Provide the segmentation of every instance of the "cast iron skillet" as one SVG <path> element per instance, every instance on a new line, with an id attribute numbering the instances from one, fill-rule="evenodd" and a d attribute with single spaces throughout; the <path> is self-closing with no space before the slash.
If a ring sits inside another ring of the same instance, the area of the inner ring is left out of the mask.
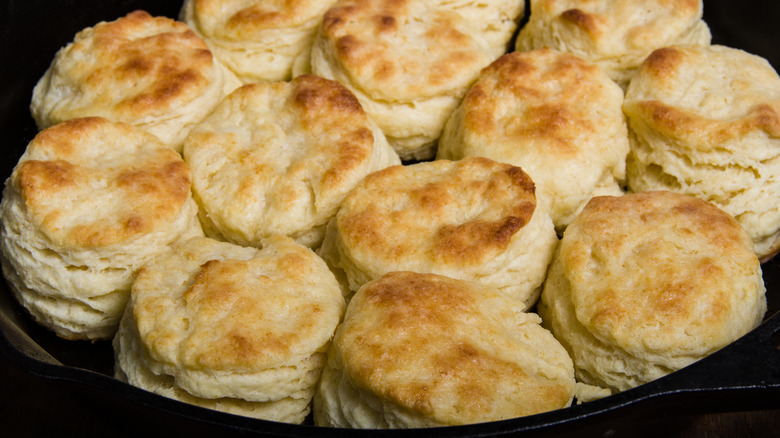
<path id="1" fill-rule="evenodd" d="M 521 433 L 525 436 L 553 436 L 574 432 L 581 436 L 586 431 L 606 431 L 622 421 L 683 413 L 691 414 L 780 408 L 780 314 L 780 256 L 763 265 L 769 308 L 766 319 L 760 327 L 718 352 L 684 369 L 645 385 L 600 400 L 534 416 L 483 424 L 412 431 L 362 431 L 320 428 L 306 425 L 290 425 L 235 416 L 180 403 L 127 385 L 112 378 L 113 354 L 109 342 L 88 343 L 63 341 L 35 324 L 13 299 L 5 283 L 0 281 L 0 354 L 33 375 L 67 387 L 85 398 L 89 406 L 130 428 L 153 424 L 158 432 L 166 430 L 176 433 L 292 437 L 349 437 L 370 434 L 375 437 L 432 435 L 450 437 L 503 436 Z M 0 147 L 3 155 L 0 171 L 3 180 L 7 177 L 27 144 L 37 132 L 28 109 L 32 89 L 59 48 L 70 41 L 77 31 L 103 20 L 113 20 L 135 9 L 145 9 L 153 15 L 177 16 L 181 0 L 8 0 L 0 12 Z M 773 27 L 772 19 L 780 15 L 780 3 L 773 0 L 742 2 L 705 0 L 705 19 L 713 32 L 713 42 L 739 48 L 766 58 L 777 68 L 780 64 L 779 29 Z"/>

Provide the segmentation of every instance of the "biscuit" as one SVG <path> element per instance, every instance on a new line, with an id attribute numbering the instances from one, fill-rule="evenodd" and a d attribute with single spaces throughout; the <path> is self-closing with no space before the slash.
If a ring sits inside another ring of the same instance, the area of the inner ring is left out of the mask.
<path id="1" fill-rule="evenodd" d="M 600 0 L 584 2 L 573 0 L 531 0 L 529 21 L 518 34 L 515 47 L 517 51 L 526 51 L 546 47 L 574 54 L 597 64 L 614 80 L 624 88 L 643 60 L 655 49 L 675 44 L 688 44 L 709 45 L 711 40 L 710 27 L 702 20 L 703 0 L 670 1 L 664 0 Z"/>
<path id="2" fill-rule="evenodd" d="M 549 49 L 539 49 L 528 52 L 514 52 L 504 55 L 485 69 L 446 124 L 438 145 L 437 158 L 460 159 L 466 156 L 482 156 L 519 166 L 530 175 L 536 185 L 538 198 L 545 203 L 559 234 L 592 196 L 621 194 L 625 179 L 625 162 L 629 149 L 628 131 L 622 110 L 623 90 L 592 63 L 570 54 Z"/>
<path id="3" fill-rule="evenodd" d="M 205 42 L 183 23 L 163 17 L 153 17 L 143 11 L 136 11 L 110 22 L 102 22 L 76 33 L 74 40 L 58 51 L 49 67 L 34 88 L 30 108 L 38 127 L 42 129 L 72 118 L 97 116 L 134 125 L 152 134 L 177 151 L 181 151 L 181 143 L 191 126 L 207 115 L 226 93 L 240 85 L 240 81 L 212 56 Z"/>
<path id="4" fill-rule="evenodd" d="M 209 45 L 216 57 L 245 83 L 264 81 L 290 80 L 294 63 L 302 56 L 306 57 L 310 51 L 312 42 L 325 12 L 336 0 L 296 0 L 284 2 L 250 1 L 185 0 L 179 17 L 199 34 Z"/>
<path id="5" fill-rule="evenodd" d="M 767 308 L 761 268 L 748 235 L 731 216 L 711 204 L 693 197 L 666 191 L 653 191 L 616 197 L 606 196 L 593 198 L 566 230 L 552 263 L 537 310 L 545 325 L 566 348 L 573 360 L 578 380 L 615 391 L 621 391 L 646 383 L 691 364 L 730 343 L 760 324 Z"/>
<path id="6" fill-rule="evenodd" d="M 780 153 L 780 77 L 765 59 L 737 49 L 714 45 L 709 47 L 689 46 L 675 46 L 657 50 L 647 59 L 628 89 L 623 107 L 628 119 L 631 141 L 631 151 L 627 160 L 627 174 L 628 188 L 633 191 L 668 190 L 692 195 L 713 203 L 735 217 L 752 238 L 759 258 L 766 261 L 780 249 Z"/>
<path id="7" fill-rule="evenodd" d="M 311 55 L 311 73 L 339 81 L 349 88 L 384 132 L 390 143 L 403 160 L 429 159 L 435 155 L 435 143 L 441 133 L 445 121 L 482 69 L 506 51 L 506 43 L 512 36 L 508 33 L 503 44 L 497 44 L 477 20 L 461 15 L 458 10 L 473 10 L 475 6 L 468 4 L 460 7 L 442 2 L 425 2 L 417 0 L 340 0 L 325 14 L 322 26 L 313 44 Z M 522 1 L 486 2 L 483 15 L 501 16 L 495 11 L 509 9 L 513 18 L 522 14 Z M 495 20 L 495 26 L 507 26 L 506 21 Z"/>
<path id="8" fill-rule="evenodd" d="M 197 237 L 177 244 L 142 268 L 133 284 L 131 297 L 114 342 L 116 377 L 133 385 L 184 402 L 245 416 L 301 424 L 310 410 L 310 402 L 325 359 L 328 346 L 345 307 L 337 282 L 323 261 L 310 250 L 283 236 L 273 236 L 263 242 L 263 249 L 244 247 L 203 237 Z"/>
<path id="9" fill-rule="evenodd" d="M 394 272 L 366 284 L 356 293 L 334 338 L 314 401 L 314 425 L 356 428 L 411 428 L 455 425 L 493 421 L 529 415 L 566 407 L 572 402 L 575 386 L 572 362 L 565 350 L 541 324 L 537 314 L 524 312 L 521 305 L 493 288 L 477 283 L 430 274 Z"/>
<path id="10" fill-rule="evenodd" d="M 520 168 L 481 157 L 467 157 L 460 161 L 438 160 L 403 166 L 394 166 L 371 174 L 346 198 L 328 227 L 325 239 L 319 253 L 346 282 L 344 289 L 348 296 L 365 283 L 393 271 L 408 271 L 437 274 L 467 280 L 475 280 L 496 288 L 529 309 L 538 297 L 557 239 L 552 221 L 543 206 L 537 202 L 533 180 Z"/>
<path id="11" fill-rule="evenodd" d="M 203 234 L 197 216 L 197 206 L 190 195 L 190 169 L 177 153 L 164 145 L 155 137 L 130 125 L 99 118 L 81 118 L 63 122 L 40 132 L 29 144 L 6 182 L 0 207 L 0 246 L 4 273 L 14 294 L 37 322 L 67 339 L 110 339 L 114 334 L 126 302 L 135 272 L 148 260 L 177 240 Z"/>
<path id="12" fill-rule="evenodd" d="M 209 117 L 195 127 L 185 143 L 183 155 L 192 168 L 194 197 L 200 206 L 202 220 L 207 236 L 247 246 L 257 246 L 262 239 L 273 234 L 289 235 L 300 243 L 313 248 L 321 242 L 327 222 L 335 213 L 345 195 L 369 173 L 401 162 L 379 129 L 366 114 L 355 97 L 344 87 L 336 82 L 311 75 L 304 75 L 287 82 L 247 84 L 228 96 Z"/>

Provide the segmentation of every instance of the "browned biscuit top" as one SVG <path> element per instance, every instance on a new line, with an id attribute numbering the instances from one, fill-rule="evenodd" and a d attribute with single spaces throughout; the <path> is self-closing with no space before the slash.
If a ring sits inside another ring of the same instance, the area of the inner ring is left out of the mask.
<path id="1" fill-rule="evenodd" d="M 55 241 L 67 245 L 90 247 L 111 245 L 148 233 L 177 214 L 190 195 L 190 169 L 175 151 L 165 147 L 154 137 L 128 125 L 110 122 L 100 118 L 86 118 L 67 121 L 40 132 L 32 141 L 11 178 L 20 190 L 29 214 L 45 234 Z"/>
<path id="2" fill-rule="evenodd" d="M 163 114 L 200 96 L 204 87 L 208 86 L 213 80 L 214 59 L 205 42 L 184 24 L 165 17 L 153 17 L 144 11 L 136 11 L 111 22 L 102 22 L 77 34 L 72 45 L 68 48 L 69 56 L 58 64 L 59 80 L 75 83 L 83 91 L 70 97 L 72 104 L 70 117 L 54 117 L 55 120 L 86 115 L 98 115 L 121 120 L 135 120 L 139 117 Z"/>
<path id="3" fill-rule="evenodd" d="M 556 17 L 564 24 L 577 29 L 598 45 L 606 46 L 609 39 L 619 36 L 620 43 L 630 48 L 640 48 L 651 47 L 659 41 L 664 41 L 664 35 L 676 27 L 691 20 L 698 20 L 701 15 L 701 0 L 658 0 L 648 1 L 626 0 L 606 0 L 584 2 L 567 0 L 540 0 L 537 7 L 551 17 Z"/>
<path id="4" fill-rule="evenodd" d="M 334 345 L 344 363 L 344 368 L 354 384 L 415 412 L 446 424 L 458 424 L 515 417 L 563 407 L 571 400 L 571 363 L 561 347 L 561 358 L 556 355 L 552 336 L 541 328 L 535 315 L 522 312 L 520 307 L 491 288 L 438 275 L 406 272 L 393 272 L 365 285 L 353 298 L 343 324 L 334 338 Z"/>
<path id="5" fill-rule="evenodd" d="M 571 297 L 578 320 L 598 338 L 630 351 L 684 351 L 702 348 L 701 341 L 710 346 L 717 345 L 754 322 L 753 317 L 741 318 L 743 301 L 752 304 L 760 275 L 759 263 L 747 234 L 730 215 L 710 204 L 692 197 L 658 190 L 619 197 L 595 197 L 567 229 L 561 244 L 560 252 L 571 289 Z M 694 346 L 689 340 L 694 338 L 700 340 Z"/>
<path id="6" fill-rule="evenodd" d="M 661 134 L 672 137 L 703 139 L 696 142 L 705 148 L 740 138 L 753 131 L 763 131 L 775 138 L 780 138 L 780 104 L 777 99 L 780 80 L 772 67 L 762 59 L 735 49 L 718 46 L 706 47 L 678 45 L 655 50 L 645 60 L 640 69 L 636 82 L 627 95 L 626 109 L 630 115 L 641 117 Z M 678 93 L 678 89 L 687 89 L 688 93 Z"/>
<path id="7" fill-rule="evenodd" d="M 278 233 L 295 236 L 324 224 L 333 216 L 347 193 L 371 171 L 400 161 L 387 144 L 381 132 L 363 110 L 358 101 L 350 91 L 338 82 L 311 75 L 301 75 L 288 82 L 245 84 L 222 101 L 211 115 L 193 129 L 185 143 L 183 154 L 193 172 L 194 192 L 208 218 L 222 235 L 236 242 L 255 245 L 263 236 Z"/>
<path id="8" fill-rule="evenodd" d="M 252 40 L 254 34 L 270 29 L 278 29 L 291 28 L 302 24 L 311 19 L 311 11 L 321 10 L 324 5 L 331 4 L 335 0 L 296 0 L 274 1 L 218 0 L 192 0 L 195 4 L 195 12 L 201 29 L 211 36 L 218 36 L 225 39 L 246 40 Z"/>
<path id="9" fill-rule="evenodd" d="M 569 54 L 542 49 L 529 52 L 513 52 L 501 57 L 483 70 L 479 80 L 472 87 L 465 97 L 462 105 L 465 111 L 463 129 L 471 136 L 485 137 L 485 144 L 490 145 L 490 150 L 497 150 L 496 155 L 514 156 L 512 150 L 521 148 L 529 142 L 544 151 L 545 155 L 553 154 L 564 159 L 573 159 L 590 151 L 579 146 L 589 138 L 611 129 L 598 125 L 605 117 L 599 117 L 593 106 L 593 100 L 607 105 L 615 95 L 607 79 L 596 65 Z M 611 123 L 614 118 L 607 118 Z"/>
<path id="10" fill-rule="evenodd" d="M 404 100 L 441 95 L 468 85 L 489 61 L 487 50 L 479 39 L 474 38 L 467 22 L 458 13 L 439 7 L 433 7 L 424 2 L 405 0 L 340 0 L 325 15 L 321 31 L 331 51 L 347 74 L 367 94 L 377 99 Z"/>
<path id="11" fill-rule="evenodd" d="M 513 237 L 528 223 L 536 208 L 535 186 L 532 180 L 521 168 L 483 158 L 471 157 L 456 162 L 441 160 L 408 166 L 394 166 L 369 175 L 362 184 L 346 198 L 338 215 L 338 227 L 343 241 L 356 251 L 364 251 L 379 259 L 394 260 L 408 259 L 451 266 L 468 266 L 481 264 L 504 251 Z"/>
<path id="12" fill-rule="evenodd" d="M 335 280 L 325 264 L 312 251 L 282 236 L 275 236 L 265 241 L 266 245 L 262 250 L 234 245 L 205 238 L 195 239 L 176 246 L 168 253 L 141 269 L 133 286 L 133 313 L 142 340 L 157 360 L 192 371 L 226 371 L 249 370 L 258 371 L 268 368 L 294 367 L 327 344 L 343 311 L 344 303 Z"/>

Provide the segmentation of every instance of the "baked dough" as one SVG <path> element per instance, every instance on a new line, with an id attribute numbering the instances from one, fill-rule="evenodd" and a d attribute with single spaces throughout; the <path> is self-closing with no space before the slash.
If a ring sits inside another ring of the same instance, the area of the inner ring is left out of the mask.
<path id="1" fill-rule="evenodd" d="M 598 65 L 614 80 L 625 88 L 636 70 L 645 58 L 655 49 L 675 44 L 694 44 L 706 46 L 710 44 L 711 36 L 708 26 L 702 19 L 703 0 L 670 1 L 666 0 L 591 0 L 586 2 L 575 0 L 531 0 L 529 21 L 518 34 L 515 47 L 517 51 L 526 51 L 546 47 L 568 52 L 593 62 Z"/>
<path id="2" fill-rule="evenodd" d="M 633 191 L 656 190 L 669 190 L 698 197 L 714 204 L 736 218 L 752 239 L 759 258 L 766 261 L 780 249 L 780 162 L 780 76 L 764 58 L 736 49 L 716 45 L 705 47 L 685 45 L 659 49 L 649 56 L 627 91 L 623 107 L 631 133 L 631 151 L 627 160 L 628 188 Z"/>
<path id="3" fill-rule="evenodd" d="M 593 198 L 566 230 L 552 263 L 537 310 L 545 324 L 573 357 L 577 379 L 591 385 L 622 391 L 646 383 L 682 368 L 729 344 L 760 324 L 767 308 L 761 268 L 748 235 L 731 216 L 711 204 L 690 196 L 664 191 L 653 191 L 616 197 L 606 196 Z"/>
<path id="4" fill-rule="evenodd" d="M 572 362 L 564 349 L 548 331 L 541 327 L 539 316 L 524 311 L 521 305 L 493 288 L 477 283 L 430 274 L 394 272 L 366 284 L 356 293 L 334 338 L 314 401 L 314 425 L 354 428 L 411 428 L 456 425 L 493 421 L 535 414 L 565 407 L 571 403 L 575 389 Z"/>
<path id="5" fill-rule="evenodd" d="M 136 271 L 145 263 L 177 240 L 203 234 L 197 215 L 198 209 L 190 193 L 190 169 L 177 153 L 164 145 L 155 137 L 133 126 L 100 118 L 82 118 L 70 120 L 41 131 L 28 145 L 5 184 L 0 211 L 0 249 L 4 274 L 12 291 L 37 322 L 66 339 L 110 339 L 116 331 Z"/>
<path id="6" fill-rule="evenodd" d="M 371 174 L 347 196 L 327 230 L 325 240 L 319 252 L 345 283 L 347 297 L 367 282 L 393 271 L 407 271 L 438 274 L 461 279 L 478 281 L 499 289 L 525 308 L 530 308 L 538 297 L 557 239 L 553 224 L 543 205 L 538 203 L 533 182 L 521 168 L 481 157 L 468 157 L 458 161 L 438 160 L 403 166 L 394 166 Z"/>
<path id="7" fill-rule="evenodd" d="M 628 130 L 622 110 L 623 92 L 604 72 L 592 63 L 567 53 L 544 48 L 527 52 L 512 52 L 501 57 L 485 69 L 448 121 L 438 146 L 437 158 L 458 159 L 468 156 L 482 156 L 518 166 L 530 175 L 536 185 L 539 200 L 544 202 L 559 234 L 592 196 L 600 195 L 620 195 L 625 181 L 625 163 L 629 148 Z"/>
<path id="8" fill-rule="evenodd" d="M 202 223 L 208 236 L 246 246 L 258 246 L 263 238 L 276 234 L 284 234 L 309 247 L 316 248 L 323 239 L 325 227 L 346 195 L 369 173 L 400 162 L 398 156 L 388 144 L 382 132 L 366 114 L 353 94 L 337 82 L 310 75 L 302 75 L 289 82 L 247 84 L 228 96 L 207 119 L 194 128 L 184 147 L 183 156 L 193 169 L 193 193 L 200 207 Z"/>
<path id="9" fill-rule="evenodd" d="M 339 0 L 325 15 L 321 29 L 312 47 L 310 72 L 342 83 L 355 93 L 367 112 L 379 125 L 402 160 L 431 159 L 435 154 L 435 143 L 441 133 L 445 121 L 482 69 L 506 51 L 506 45 L 512 34 L 507 32 L 502 44 L 473 17 L 461 15 L 453 3 L 412 0 Z M 510 0 L 503 2 L 485 2 L 483 14 L 500 15 L 490 11 L 509 9 L 507 16 L 513 18 L 522 15 L 522 2 Z M 507 22 L 497 20 L 494 25 L 504 27 Z M 498 3 L 511 5 L 497 7 Z"/>
<path id="10" fill-rule="evenodd" d="M 134 125 L 152 134 L 177 151 L 181 151 L 182 142 L 192 126 L 206 116 L 225 95 L 240 85 L 240 81 L 213 56 L 205 42 L 183 23 L 164 17 L 154 17 L 144 11 L 136 11 L 110 22 L 101 22 L 77 33 L 73 41 L 58 51 L 49 67 L 34 88 L 31 103 L 31 113 L 40 130 L 71 118 L 97 116 Z"/>
<path id="11" fill-rule="evenodd" d="M 313 40 L 325 12 L 336 0 L 293 0 L 289 1 L 245 0 L 185 0 L 179 17 L 199 34 L 208 43 L 216 57 L 245 83 L 290 80 L 295 62 L 307 63 Z"/>
<path id="12" fill-rule="evenodd" d="M 283 236 L 273 236 L 265 241 L 262 250 L 240 246 L 203 237 L 194 238 L 176 245 L 143 268 L 134 282 L 131 296 L 118 333 L 114 340 L 116 376 L 132 385 L 184 402 L 245 416 L 301 424 L 309 412 L 315 385 L 319 378 L 328 346 L 345 307 L 337 282 L 322 260 L 310 250 Z"/>

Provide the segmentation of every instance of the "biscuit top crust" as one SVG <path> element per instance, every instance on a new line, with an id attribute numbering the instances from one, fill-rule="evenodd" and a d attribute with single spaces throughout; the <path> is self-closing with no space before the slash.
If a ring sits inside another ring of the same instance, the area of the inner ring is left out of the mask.
<path id="1" fill-rule="evenodd" d="M 193 169 L 195 194 L 202 200 L 208 213 L 213 215 L 221 230 L 243 230 L 249 240 L 256 240 L 266 232 L 268 225 L 277 221 L 281 228 L 292 226 L 291 221 L 312 221 L 309 226 L 323 224 L 334 214 L 344 196 L 372 169 L 372 150 L 379 145 L 375 135 L 382 135 L 372 123 L 353 94 L 339 83 L 312 75 L 301 75 L 288 82 L 247 84 L 228 96 L 206 120 L 194 128 L 184 146 L 184 157 Z M 278 229 L 282 234 L 300 229 Z"/>
<path id="2" fill-rule="evenodd" d="M 677 45 L 656 50 L 648 56 L 627 91 L 623 107 L 629 117 L 641 120 L 666 136 L 682 139 L 693 148 L 707 149 L 744 136 L 750 133 L 764 131 L 769 137 L 780 138 L 780 76 L 765 59 L 737 49 L 716 45 L 705 47 L 690 45 Z"/>
<path id="3" fill-rule="evenodd" d="M 375 100 L 402 101 L 444 95 L 455 95 L 468 86 L 490 61 L 489 50 L 483 40 L 476 36 L 472 24 L 457 13 L 443 7 L 436 7 L 422 1 L 404 0 L 341 0 L 325 13 L 320 36 L 325 39 L 329 51 L 354 85 Z"/>
<path id="4" fill-rule="evenodd" d="M 548 49 L 540 49 L 528 52 L 513 52 L 499 58 L 482 71 L 481 76 L 465 96 L 462 106 L 465 112 L 463 117 L 464 143 L 484 145 L 494 159 L 517 156 L 521 151 L 546 157 L 554 156 L 563 160 L 591 161 L 596 160 L 614 161 L 586 146 L 593 143 L 593 138 L 613 137 L 616 130 L 613 123 L 625 130 L 621 107 L 623 91 L 594 64 L 569 54 Z M 602 148 L 603 139 L 596 147 Z"/>
<path id="5" fill-rule="evenodd" d="M 27 213 L 43 233 L 55 243 L 68 247 L 102 247 L 121 243 L 151 232 L 176 216 L 190 196 L 190 169 L 176 152 L 166 147 L 155 137 L 126 124 L 116 123 L 100 118 L 84 118 L 67 121 L 42 131 L 31 141 L 11 176 L 13 187 L 21 193 Z"/>
<path id="6" fill-rule="evenodd" d="M 672 352 L 683 354 L 718 348 L 754 326 L 756 315 L 764 315 L 759 309 L 764 300 L 760 266 L 749 237 L 731 216 L 710 204 L 692 197 L 663 191 L 630 194 L 620 197 L 594 197 L 567 229 L 561 242 L 560 255 L 571 290 L 571 298 L 578 321 L 600 340 L 632 352 Z"/>
<path id="7" fill-rule="evenodd" d="M 271 29 L 290 29 L 302 26 L 317 16 L 321 16 L 335 0 L 196 0 L 192 0 L 199 31 L 210 38 L 218 38 L 237 41 L 250 40 L 265 36 L 264 31 Z"/>
<path id="8" fill-rule="evenodd" d="M 574 46 L 585 45 L 590 47 L 607 58 L 628 50 L 649 50 L 674 42 L 678 36 L 696 25 L 702 17 L 703 7 L 701 0 L 593 0 L 586 1 L 575 0 L 537 0 L 532 6 L 532 18 L 536 8 L 576 34 L 583 37 L 582 41 L 568 41 Z"/>
<path id="9" fill-rule="evenodd" d="M 295 364 L 324 348 L 333 334 L 345 307 L 337 282 L 324 263 L 310 250 L 285 237 L 275 236 L 267 240 L 262 251 L 200 237 L 179 244 L 140 271 L 133 286 L 132 309 L 142 342 L 157 361 L 191 370 L 255 371 Z"/>
<path id="10" fill-rule="evenodd" d="M 479 157 L 470 157 L 459 161 L 439 160 L 404 166 L 394 166 L 371 174 L 344 200 L 337 216 L 337 224 L 341 239 L 353 254 L 361 252 L 368 258 L 393 264 L 465 266 L 479 265 L 502 253 L 516 234 L 528 223 L 536 208 L 535 186 L 532 180 L 521 168 Z"/>
<path id="11" fill-rule="evenodd" d="M 343 323 L 334 338 L 334 349 L 343 361 L 344 371 L 355 385 L 414 412 L 444 424 L 461 424 L 517 417 L 564 407 L 571 401 L 574 383 L 572 361 L 550 333 L 543 329 L 536 314 L 524 312 L 519 304 L 500 295 L 498 291 L 478 284 L 435 275 L 406 272 L 393 272 L 366 284 L 353 297 Z"/>
<path id="12" fill-rule="evenodd" d="M 144 11 L 136 11 L 111 22 L 102 22 L 91 28 L 84 29 L 75 36 L 74 41 L 59 52 L 53 63 L 56 78 L 50 86 L 58 90 L 69 101 L 69 105 L 59 105 L 53 109 L 51 118 L 55 121 L 84 116 L 102 116 L 110 119 L 130 122 L 143 118 L 163 115 L 198 98 L 204 89 L 215 81 L 215 61 L 205 42 L 183 23 L 164 17 L 153 17 Z"/>

